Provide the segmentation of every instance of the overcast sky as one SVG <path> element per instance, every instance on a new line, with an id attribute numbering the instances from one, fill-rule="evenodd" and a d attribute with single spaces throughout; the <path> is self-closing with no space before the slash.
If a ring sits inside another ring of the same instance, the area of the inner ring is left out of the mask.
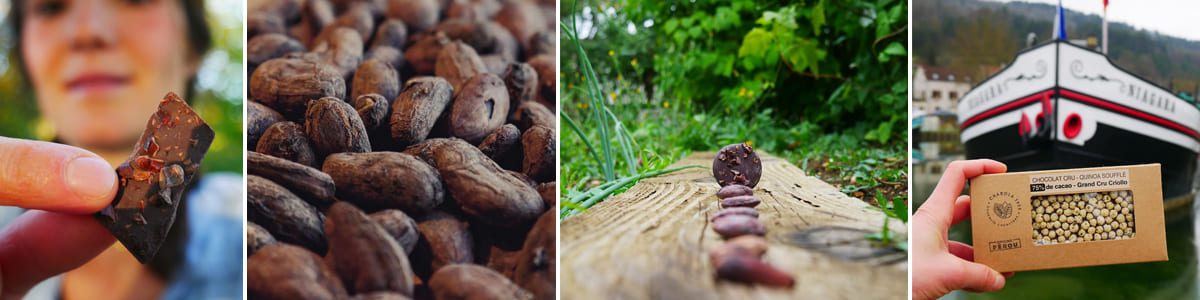
<path id="1" fill-rule="evenodd" d="M 1191 40 L 1200 41 L 1200 1 L 1194 0 L 1110 0 L 1108 8 L 1108 22 L 1119 22 L 1129 24 L 1139 29 L 1144 29 Z M 1063 8 L 1088 14 L 1103 15 L 1103 0 L 1062 0 Z M 1057 4 L 1058 0 L 987 0 L 995 2 L 1022 2 L 1045 3 L 1053 5 Z"/>

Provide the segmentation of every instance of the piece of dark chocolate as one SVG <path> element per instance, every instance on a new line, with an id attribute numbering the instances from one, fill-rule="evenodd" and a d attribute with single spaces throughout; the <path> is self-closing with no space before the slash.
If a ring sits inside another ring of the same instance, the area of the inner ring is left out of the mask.
<path id="1" fill-rule="evenodd" d="M 737 184 L 744 185 L 752 188 L 756 186 L 761 176 L 761 163 L 754 151 L 753 147 L 744 143 L 727 145 L 719 151 L 713 163 L 713 174 L 719 185 L 723 187 L 728 185 Z"/>
<path id="2" fill-rule="evenodd" d="M 152 115 L 131 156 L 116 169 L 119 179 L 118 191 L 113 202 L 93 216 L 104 226 L 143 264 L 148 262 L 154 257 L 174 222 L 176 211 L 186 187 L 196 176 L 202 160 L 215 136 L 214 131 L 176 94 L 169 92 L 158 105 L 158 110 Z"/>

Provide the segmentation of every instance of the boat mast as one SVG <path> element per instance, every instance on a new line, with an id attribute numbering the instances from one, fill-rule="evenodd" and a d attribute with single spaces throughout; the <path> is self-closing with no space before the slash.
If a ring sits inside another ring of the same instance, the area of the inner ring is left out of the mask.
<path id="1" fill-rule="evenodd" d="M 1108 53 L 1108 49 L 1107 45 L 1108 45 L 1107 41 L 1108 33 L 1107 12 L 1108 0 L 1104 0 L 1103 3 L 1104 5 L 1102 19 L 1103 20 L 1102 27 L 1102 51 L 1106 56 Z"/>

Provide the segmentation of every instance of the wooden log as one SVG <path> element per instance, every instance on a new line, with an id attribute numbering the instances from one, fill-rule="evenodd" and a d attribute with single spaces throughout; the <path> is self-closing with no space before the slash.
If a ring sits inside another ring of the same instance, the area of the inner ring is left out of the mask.
<path id="1" fill-rule="evenodd" d="M 710 217 L 721 209 L 715 193 L 719 188 L 709 169 L 691 168 L 643 180 L 627 191 L 594 206 L 587 212 L 563 219 L 560 226 L 560 290 L 564 299 L 905 299 L 908 293 L 906 253 L 889 248 L 874 248 L 862 236 L 880 231 L 885 216 L 865 202 L 845 195 L 838 188 L 808 175 L 787 161 L 759 151 L 763 166 L 763 177 L 754 192 L 763 202 L 757 208 L 766 227 L 769 248 L 763 260 L 795 276 L 796 286 L 790 289 L 771 288 L 716 279 L 706 251 L 723 241 L 711 228 Z M 715 152 L 693 153 L 675 165 L 712 165 Z M 907 227 L 899 220 L 889 219 L 889 228 L 901 238 L 907 238 Z"/>

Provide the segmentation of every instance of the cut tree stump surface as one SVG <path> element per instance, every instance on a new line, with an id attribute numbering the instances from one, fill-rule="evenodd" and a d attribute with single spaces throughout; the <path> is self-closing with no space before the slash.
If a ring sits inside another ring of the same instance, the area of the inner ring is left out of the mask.
<path id="1" fill-rule="evenodd" d="M 887 248 L 873 248 L 862 236 L 880 231 L 885 215 L 861 200 L 845 196 L 838 188 L 806 174 L 800 169 L 784 160 L 759 151 L 764 173 L 754 192 L 763 202 L 756 208 L 767 229 L 766 239 L 771 243 L 763 260 L 795 277 L 795 288 L 772 288 L 716 279 L 706 251 L 724 240 L 711 229 L 709 218 L 721 208 L 715 194 L 719 188 L 709 169 L 693 168 L 645 179 L 626 191 L 592 207 L 589 211 L 561 220 L 560 231 L 560 290 L 563 299 L 792 299 L 905 299 L 908 292 L 906 254 Z M 712 165 L 716 152 L 693 153 L 675 165 Z M 901 237 L 907 237 L 907 229 L 900 220 L 890 219 L 889 228 Z"/>

